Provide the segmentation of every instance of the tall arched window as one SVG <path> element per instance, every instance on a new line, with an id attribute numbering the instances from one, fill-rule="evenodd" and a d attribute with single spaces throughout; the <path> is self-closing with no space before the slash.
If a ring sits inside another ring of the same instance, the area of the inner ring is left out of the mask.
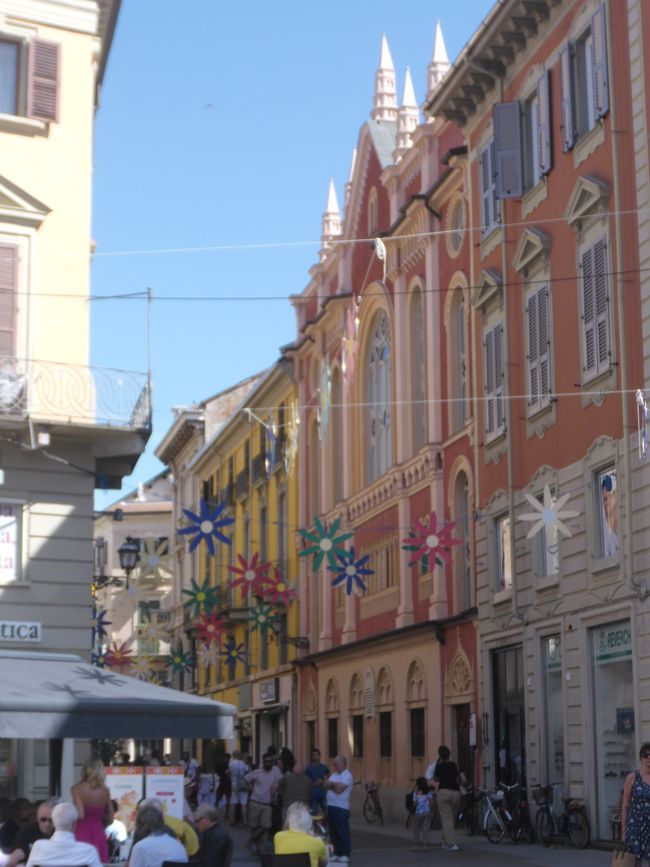
<path id="1" fill-rule="evenodd" d="M 310 502 L 312 523 L 315 516 L 319 515 L 321 509 L 320 502 L 320 441 L 317 421 L 314 419 L 311 427 L 310 444 Z"/>
<path id="2" fill-rule="evenodd" d="M 370 191 L 368 197 L 368 204 L 367 208 L 368 218 L 368 233 L 369 237 L 373 237 L 376 233 L 378 228 L 378 203 L 377 190 L 373 187 Z"/>
<path id="3" fill-rule="evenodd" d="M 416 454 L 426 441 L 426 413 L 425 396 L 426 392 L 425 383 L 426 370 L 425 361 L 424 322 L 423 297 L 421 291 L 418 287 L 413 293 L 410 309 L 411 366 L 410 372 L 411 384 L 411 414 L 412 436 L 412 453 Z"/>
<path id="4" fill-rule="evenodd" d="M 473 590 L 470 531 L 470 507 L 469 484 L 465 472 L 460 472 L 456 478 L 454 486 L 454 516 L 456 524 L 456 535 L 461 544 L 456 547 L 455 560 L 456 605 L 457 611 L 462 611 L 470 607 L 473 603 Z"/>
<path id="5" fill-rule="evenodd" d="M 367 424 L 369 448 L 368 453 L 368 483 L 372 482 L 388 470 L 392 462 L 392 427 L 391 423 L 392 395 L 391 338 L 388 317 L 382 310 L 375 319 L 369 346 L 367 369 Z"/>
<path id="6" fill-rule="evenodd" d="M 462 430 L 467 420 L 467 348 L 466 325 L 466 306 L 464 300 L 462 288 L 457 288 L 454 293 L 451 309 L 450 326 L 449 356 L 448 361 L 450 366 L 452 407 L 451 418 L 452 433 Z"/>
<path id="7" fill-rule="evenodd" d="M 331 400 L 330 449 L 330 464 L 333 473 L 332 484 L 332 507 L 343 499 L 343 466 L 342 451 L 345 447 L 343 440 L 343 409 L 342 404 L 343 400 L 341 370 L 337 367 L 332 371 L 331 388 Z"/>

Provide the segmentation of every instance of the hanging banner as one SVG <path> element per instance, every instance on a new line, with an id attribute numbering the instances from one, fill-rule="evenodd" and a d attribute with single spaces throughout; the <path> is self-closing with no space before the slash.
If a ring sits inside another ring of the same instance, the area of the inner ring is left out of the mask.
<path id="1" fill-rule="evenodd" d="M 112 800 L 116 800 L 118 807 L 115 817 L 123 822 L 130 834 L 134 829 L 138 802 L 143 798 L 143 767 L 127 766 L 105 767 L 106 782 Z"/>
<path id="2" fill-rule="evenodd" d="M 184 771 L 182 766 L 168 766 L 154 767 L 150 766 L 146 769 L 145 782 L 145 798 L 155 797 L 163 801 L 164 814 L 183 820 L 184 794 Z"/>

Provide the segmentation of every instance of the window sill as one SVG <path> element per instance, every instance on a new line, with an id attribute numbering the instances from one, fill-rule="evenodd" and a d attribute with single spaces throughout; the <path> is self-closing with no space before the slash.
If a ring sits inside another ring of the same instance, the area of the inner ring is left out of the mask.
<path id="1" fill-rule="evenodd" d="M 492 599 L 493 605 L 498 605 L 506 603 L 512 601 L 512 588 L 508 588 L 506 589 L 494 592 Z"/>
<path id="2" fill-rule="evenodd" d="M 547 199 L 548 193 L 548 189 L 547 176 L 543 176 L 534 187 L 527 191 L 522 200 L 522 218 L 524 218 L 537 208 L 540 203 Z"/>
<path id="3" fill-rule="evenodd" d="M 14 133 L 31 136 L 47 134 L 49 126 L 48 122 L 31 118 L 4 114 L 0 114 L 0 132 Z"/>
<path id="4" fill-rule="evenodd" d="M 616 388 L 615 370 L 613 364 L 608 370 L 587 380 L 583 378 L 581 384 L 581 404 L 583 409 L 592 404 L 599 406 L 604 402 L 606 394 Z"/>
<path id="5" fill-rule="evenodd" d="M 602 558 L 592 558 L 591 563 L 591 570 L 592 574 L 601 577 L 606 573 L 610 573 L 619 568 L 620 564 L 620 559 L 617 555 L 612 557 Z"/>
<path id="6" fill-rule="evenodd" d="M 605 126 L 603 120 L 598 120 L 593 128 L 576 142 L 573 149 L 574 157 L 574 167 L 576 168 L 582 164 L 597 148 L 605 142 Z"/>
<path id="7" fill-rule="evenodd" d="M 556 422 L 556 403 L 550 399 L 545 405 L 529 412 L 526 419 L 527 429 L 527 438 L 531 439 L 536 436 L 542 438 L 550 426 L 554 426 Z"/>
<path id="8" fill-rule="evenodd" d="M 537 592 L 542 592 L 546 590 L 554 588 L 559 585 L 559 574 L 553 574 L 555 575 L 542 576 L 536 577 L 535 586 Z"/>
<path id="9" fill-rule="evenodd" d="M 503 242 L 504 232 L 502 225 L 498 224 L 490 230 L 491 231 L 481 239 L 480 246 L 480 257 L 483 259 L 493 252 L 499 244 Z"/>
<path id="10" fill-rule="evenodd" d="M 507 452 L 507 444 L 506 431 L 504 430 L 498 434 L 496 434 L 490 439 L 485 441 L 483 449 L 484 451 L 484 463 L 498 463 Z"/>

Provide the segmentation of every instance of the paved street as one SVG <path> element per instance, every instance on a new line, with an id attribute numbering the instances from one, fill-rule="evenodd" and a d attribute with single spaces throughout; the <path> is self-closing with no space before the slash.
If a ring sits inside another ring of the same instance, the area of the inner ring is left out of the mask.
<path id="1" fill-rule="evenodd" d="M 394 865 L 403 865 L 406 858 L 410 867 L 416 867 L 447 862 L 459 865 L 480 865 L 484 867 L 609 867 L 611 860 L 611 852 L 591 849 L 580 851 L 563 846 L 546 849 L 538 844 L 529 845 L 523 844 L 514 845 L 505 841 L 496 845 L 492 844 L 482 835 L 469 838 L 461 831 L 457 840 L 461 849 L 457 854 L 444 851 L 439 846 L 440 832 L 433 832 L 433 846 L 425 852 L 411 852 L 408 832 L 396 825 L 380 828 L 371 827 L 361 820 L 352 819 L 353 854 L 351 861 L 355 867 L 388 867 Z M 247 837 L 245 829 L 231 829 L 236 842 L 233 864 L 242 865 L 256 865 L 260 862 L 249 853 L 244 844 Z"/>

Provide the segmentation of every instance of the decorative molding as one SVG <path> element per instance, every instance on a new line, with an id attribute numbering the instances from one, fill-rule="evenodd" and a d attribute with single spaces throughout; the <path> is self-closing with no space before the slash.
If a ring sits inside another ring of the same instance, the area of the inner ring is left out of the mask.
<path id="1" fill-rule="evenodd" d="M 487 308 L 487 307 L 494 303 L 498 303 L 498 308 L 502 310 L 503 304 L 503 287 L 501 274 L 494 270 L 488 268 L 481 271 L 476 289 L 474 291 L 472 299 L 472 304 L 475 308 L 479 309 L 484 316 Z"/>
<path id="2" fill-rule="evenodd" d="M 610 184 L 596 177 L 586 176 L 580 176 L 577 181 L 571 194 L 565 214 L 565 217 L 570 226 L 580 225 L 581 221 L 587 217 L 595 216 L 603 212 L 606 208 L 610 193 Z"/>
<path id="3" fill-rule="evenodd" d="M 576 142 L 573 149 L 574 167 L 576 169 L 593 153 L 605 142 L 605 125 L 603 120 L 599 118 L 593 128 Z"/>
<path id="4" fill-rule="evenodd" d="M 473 693 L 474 683 L 470 664 L 465 653 L 459 648 L 454 655 L 448 669 L 445 681 L 444 694 L 446 698 L 465 696 Z"/>
<path id="5" fill-rule="evenodd" d="M 542 203 L 548 196 L 548 177 L 544 175 L 536 185 L 526 192 L 522 200 L 522 218 L 526 217 Z"/>
<path id="6" fill-rule="evenodd" d="M 525 228 L 517 245 L 513 259 L 513 266 L 518 272 L 526 273 L 532 264 L 539 260 L 540 256 L 548 258 L 548 251 L 550 250 L 552 239 L 544 232 L 535 228 Z"/>
<path id="7" fill-rule="evenodd" d="M 26 225 L 37 229 L 51 210 L 50 208 L 4 177 L 0 175 L 0 221 L 13 224 Z M 5 116 L 0 114 L 0 129 L 2 129 L 2 120 Z"/>

